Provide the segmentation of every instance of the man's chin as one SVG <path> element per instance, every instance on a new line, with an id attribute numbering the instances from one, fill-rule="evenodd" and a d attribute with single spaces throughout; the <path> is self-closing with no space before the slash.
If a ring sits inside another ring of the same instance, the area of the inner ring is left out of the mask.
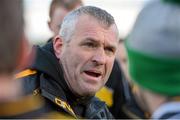
<path id="1" fill-rule="evenodd" d="M 96 92 L 92 91 L 89 91 L 81 93 L 81 96 L 86 97 L 88 97 L 95 96 Z"/>

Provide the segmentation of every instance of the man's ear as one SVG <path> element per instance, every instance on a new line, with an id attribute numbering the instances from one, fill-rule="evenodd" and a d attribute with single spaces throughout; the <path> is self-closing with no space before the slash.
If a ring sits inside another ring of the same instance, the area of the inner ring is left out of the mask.
<path id="1" fill-rule="evenodd" d="M 61 56 L 63 46 L 63 42 L 62 38 L 58 35 L 56 36 L 55 36 L 53 40 L 53 44 L 54 52 L 57 58 L 60 59 L 60 54 Z"/>
<path id="2" fill-rule="evenodd" d="M 22 39 L 23 39 L 20 45 L 20 49 L 19 53 L 18 57 L 19 56 L 17 60 L 17 65 L 16 69 L 19 70 L 23 69 L 28 66 L 32 64 L 35 56 L 35 50 L 31 48 L 33 47 L 29 44 L 29 43 L 26 37 L 23 35 Z"/>

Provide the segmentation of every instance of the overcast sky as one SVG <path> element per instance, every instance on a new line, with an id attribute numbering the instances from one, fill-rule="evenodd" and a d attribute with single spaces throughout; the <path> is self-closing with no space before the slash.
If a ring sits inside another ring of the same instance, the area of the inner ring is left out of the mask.
<path id="1" fill-rule="evenodd" d="M 142 8 L 145 3 L 150 0 L 84 0 L 85 5 L 90 5 L 97 6 L 106 10 L 113 15 L 118 26 L 119 31 L 120 33 L 120 37 L 125 37 L 131 29 L 137 15 Z M 44 42 L 52 35 L 48 28 L 47 23 L 48 19 L 48 15 L 49 7 L 51 0 L 25 0 L 25 13 L 26 29 L 26 33 L 29 39 L 32 43 Z"/>

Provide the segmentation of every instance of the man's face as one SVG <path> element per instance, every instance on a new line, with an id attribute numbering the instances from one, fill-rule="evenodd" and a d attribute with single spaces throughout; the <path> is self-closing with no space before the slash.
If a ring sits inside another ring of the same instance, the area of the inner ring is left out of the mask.
<path id="1" fill-rule="evenodd" d="M 55 9 L 50 22 L 48 23 L 49 25 L 50 30 L 52 31 L 54 35 L 58 35 L 59 33 L 60 28 L 63 20 L 65 16 L 66 14 L 67 16 L 68 10 L 64 9 L 66 8 L 60 7 L 59 8 L 55 8 Z"/>
<path id="2" fill-rule="evenodd" d="M 97 22 L 94 18 L 87 15 L 82 15 L 79 19 L 76 25 L 75 31 L 69 43 L 64 43 L 64 44 L 61 55 L 60 56 L 60 60 L 62 63 L 65 73 L 66 81 L 71 90 L 75 93 L 81 96 L 86 96 L 93 95 L 101 88 L 102 88 L 108 79 L 111 72 L 115 57 L 115 55 L 118 44 L 117 29 L 115 25 L 113 25 L 110 27 L 105 29 L 104 27 Z"/>

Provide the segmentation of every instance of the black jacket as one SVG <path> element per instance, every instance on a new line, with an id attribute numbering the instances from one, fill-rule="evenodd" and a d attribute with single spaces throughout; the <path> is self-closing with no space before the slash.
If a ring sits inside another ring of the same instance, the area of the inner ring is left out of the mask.
<path id="1" fill-rule="evenodd" d="M 25 92 L 25 94 L 39 94 L 45 98 L 47 108 L 46 106 L 47 111 L 55 110 L 61 113 L 68 113 L 68 114 L 73 116 L 76 118 L 86 118 L 93 119 L 91 118 L 100 119 L 104 119 L 113 118 L 111 114 L 108 110 L 104 102 L 102 102 L 93 96 L 88 98 L 79 98 L 74 95 L 69 89 L 64 79 L 63 75 L 63 71 L 60 64 L 58 60 L 55 56 L 53 51 L 52 42 L 48 42 L 44 47 L 36 47 L 37 50 L 35 62 L 31 67 L 27 68 L 30 70 L 36 71 L 31 74 L 26 74 L 28 75 L 23 76 L 23 81 Z"/>

